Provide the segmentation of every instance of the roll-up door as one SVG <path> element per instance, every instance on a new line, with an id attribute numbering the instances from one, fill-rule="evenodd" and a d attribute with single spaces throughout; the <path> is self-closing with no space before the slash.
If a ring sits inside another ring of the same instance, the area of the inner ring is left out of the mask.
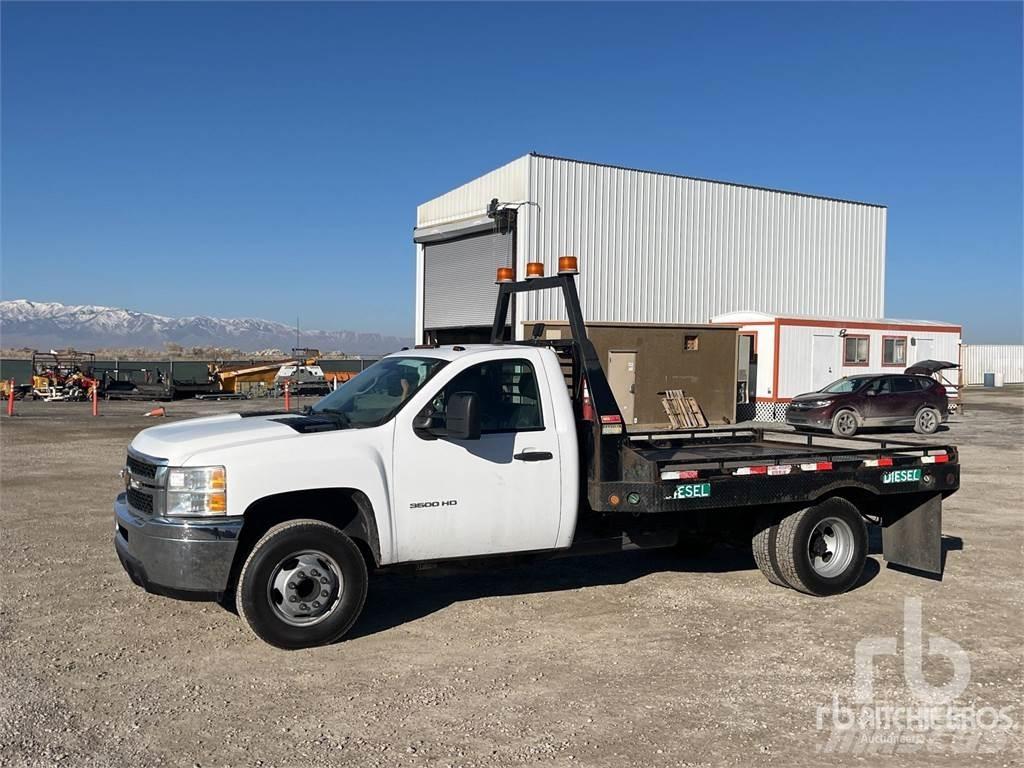
<path id="1" fill-rule="evenodd" d="M 492 232 L 424 244 L 424 329 L 434 329 L 473 326 L 490 326 L 493 321 L 497 292 L 495 277 L 497 266 L 514 266 L 513 236 L 511 231 L 502 233 Z"/>

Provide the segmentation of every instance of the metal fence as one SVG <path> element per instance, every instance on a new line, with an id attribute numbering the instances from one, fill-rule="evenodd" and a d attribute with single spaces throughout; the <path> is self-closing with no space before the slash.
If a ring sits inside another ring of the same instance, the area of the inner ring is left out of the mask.
<path id="1" fill-rule="evenodd" d="M 99 360 L 95 362 L 94 373 L 99 377 L 106 371 L 109 380 L 130 381 L 137 383 L 157 383 L 158 379 L 185 381 L 206 381 L 209 365 L 215 361 L 200 360 Z M 31 360 L 8 358 L 0 360 L 0 380 L 14 379 L 17 385 L 32 384 Z M 319 364 L 326 374 L 341 372 L 358 373 L 378 361 L 376 357 L 353 358 L 320 360 Z M 250 360 L 233 360 L 227 362 L 260 365 L 268 361 L 257 358 Z"/>

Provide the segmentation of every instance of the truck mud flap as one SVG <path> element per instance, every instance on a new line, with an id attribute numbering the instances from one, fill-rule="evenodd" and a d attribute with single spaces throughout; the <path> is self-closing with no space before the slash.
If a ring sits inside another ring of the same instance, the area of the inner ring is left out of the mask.
<path id="1" fill-rule="evenodd" d="M 886 499 L 887 508 L 882 516 L 882 532 L 883 556 L 886 561 L 894 565 L 942 576 L 942 543 L 941 530 L 942 494 L 936 493 L 923 498 L 919 496 L 893 497 Z"/>

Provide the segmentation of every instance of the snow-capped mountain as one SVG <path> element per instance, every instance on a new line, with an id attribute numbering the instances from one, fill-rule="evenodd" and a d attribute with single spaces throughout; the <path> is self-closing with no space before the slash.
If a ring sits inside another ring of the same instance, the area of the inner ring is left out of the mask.
<path id="1" fill-rule="evenodd" d="M 39 302 L 19 299 L 0 302 L 0 345 L 7 348 L 32 347 L 41 349 L 75 347 L 84 349 L 121 347 L 162 349 L 166 343 L 175 343 L 187 348 L 195 346 L 231 348 L 247 351 L 273 347 L 289 350 L 295 343 L 295 329 L 284 324 L 255 318 L 227 319 L 200 316 L 175 318 L 124 309 L 90 305 L 68 305 L 52 302 Z M 316 347 L 325 352 L 337 350 L 350 354 L 378 354 L 390 352 L 411 344 L 411 339 L 372 333 L 341 331 L 301 330 L 302 346 Z"/>

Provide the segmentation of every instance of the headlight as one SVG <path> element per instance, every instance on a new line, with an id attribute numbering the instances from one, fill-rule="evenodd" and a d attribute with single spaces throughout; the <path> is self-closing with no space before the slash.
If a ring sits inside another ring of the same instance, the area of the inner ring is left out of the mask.
<path id="1" fill-rule="evenodd" d="M 169 468 L 166 475 L 166 499 L 165 514 L 171 516 L 206 516 L 226 514 L 226 474 L 224 466 Z"/>
<path id="2" fill-rule="evenodd" d="M 833 400 L 829 399 L 820 400 L 814 401 L 810 404 L 813 407 L 825 407 L 832 404 Z"/>

